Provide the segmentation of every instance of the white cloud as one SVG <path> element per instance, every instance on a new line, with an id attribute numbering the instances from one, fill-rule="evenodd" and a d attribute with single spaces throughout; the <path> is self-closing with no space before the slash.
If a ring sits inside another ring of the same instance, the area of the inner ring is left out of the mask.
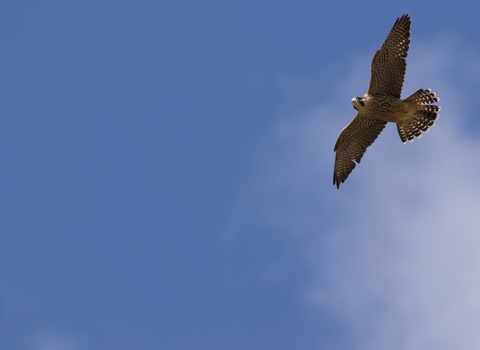
<path id="1" fill-rule="evenodd" d="M 1 330 L 7 335 L 7 339 L 0 339 L 0 347 L 5 341 L 8 344 L 15 344 L 16 348 L 25 348 L 28 343 L 28 349 L 39 350 L 76 350 L 80 348 L 79 341 L 80 337 L 67 336 L 50 330 L 36 331 L 33 329 L 38 329 L 39 324 L 35 322 L 38 311 L 44 309 L 46 306 L 45 302 L 38 296 L 24 291 L 16 284 L 8 278 L 0 277 L 0 305 L 4 305 L 3 311 L 0 315 L 0 323 L 5 324 L 6 328 Z"/>
<path id="2" fill-rule="evenodd" d="M 76 341 L 64 336 L 55 335 L 47 332 L 38 333 L 34 336 L 33 343 L 33 350 L 75 350 L 79 349 L 79 345 Z"/>
<path id="3" fill-rule="evenodd" d="M 334 154 L 333 145 L 338 134 L 354 115 L 349 99 L 364 93 L 368 85 L 370 56 L 357 57 L 347 77 L 338 82 L 331 99 L 309 110 L 278 122 L 262 154 L 260 174 L 250 189 L 250 201 L 255 207 L 259 219 L 283 233 L 297 236 L 311 274 L 311 280 L 305 291 L 306 300 L 318 309 L 319 314 L 327 308 L 343 319 L 354 339 L 351 349 L 480 349 L 480 140 L 466 134 L 465 129 L 475 118 L 466 114 L 475 111 L 477 90 L 467 88 L 478 83 L 480 76 L 477 62 L 480 55 L 463 47 L 452 37 L 443 37 L 433 42 L 416 42 L 409 55 L 404 97 L 421 88 L 432 88 L 441 99 L 442 112 L 436 126 L 421 138 L 403 146 L 392 123 L 368 150 L 345 184 L 338 191 L 332 184 Z"/>

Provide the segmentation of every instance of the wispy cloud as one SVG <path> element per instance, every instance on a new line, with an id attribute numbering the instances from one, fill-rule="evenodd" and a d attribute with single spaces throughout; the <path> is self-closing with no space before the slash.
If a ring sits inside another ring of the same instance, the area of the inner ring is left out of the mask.
<path id="1" fill-rule="evenodd" d="M 46 330 L 44 324 L 40 320 L 41 310 L 46 308 L 46 304 L 44 300 L 34 293 L 27 292 L 23 290 L 9 278 L 0 277 L 0 305 L 4 305 L 3 311 L 0 315 L 0 323 L 5 326 L 0 330 L 0 347 L 4 344 L 9 348 L 15 348 L 39 350 L 75 350 L 80 348 L 79 337 L 68 336 L 50 329 Z M 40 331 L 37 329 L 45 329 Z"/>
<path id="2" fill-rule="evenodd" d="M 363 94 L 367 87 L 370 55 L 353 58 L 352 70 L 335 86 L 331 98 L 310 109 L 279 121 L 268 141 L 261 157 L 261 169 L 249 192 L 249 205 L 253 205 L 258 219 L 281 232 L 297 237 L 311 273 L 310 282 L 305 291 L 306 301 L 318 309 L 319 315 L 326 307 L 347 324 L 354 340 L 353 349 L 480 349 L 480 229 L 480 140 L 465 127 L 475 121 L 476 88 L 480 77 L 478 66 L 480 54 L 464 48 L 452 37 L 443 37 L 431 42 L 418 42 L 412 47 L 404 90 L 404 98 L 419 88 L 432 88 L 441 99 L 442 112 L 437 125 L 421 138 L 405 145 L 401 143 L 394 126 L 390 125 L 368 151 L 347 182 L 338 190 L 332 185 L 333 145 L 338 134 L 355 114 L 349 103 L 351 97 Z"/>
<path id="3" fill-rule="evenodd" d="M 34 337 L 33 342 L 33 350 L 76 350 L 80 348 L 77 342 L 67 337 L 63 336 L 56 335 L 46 332 L 37 333 Z"/>

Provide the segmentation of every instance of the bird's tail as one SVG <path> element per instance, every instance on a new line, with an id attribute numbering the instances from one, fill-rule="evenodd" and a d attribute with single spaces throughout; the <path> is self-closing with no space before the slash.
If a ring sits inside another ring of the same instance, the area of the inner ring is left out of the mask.
<path id="1" fill-rule="evenodd" d="M 434 126 L 434 121 L 438 119 L 440 107 L 432 104 L 441 100 L 436 97 L 435 93 L 428 89 L 427 90 L 421 89 L 404 100 L 406 111 L 406 118 L 400 122 L 397 123 L 397 127 L 399 135 L 403 143 L 404 143 L 408 140 L 413 142 L 414 136 L 421 137 L 421 131 L 427 132 L 430 126 Z"/>

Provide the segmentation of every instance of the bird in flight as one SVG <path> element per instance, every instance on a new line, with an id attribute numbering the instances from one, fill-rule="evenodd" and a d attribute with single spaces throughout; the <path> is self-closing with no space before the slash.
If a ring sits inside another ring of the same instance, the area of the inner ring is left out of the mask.
<path id="1" fill-rule="evenodd" d="M 333 183 L 337 188 L 345 181 L 356 165 L 355 160 L 358 164 L 366 150 L 375 140 L 388 122 L 396 123 L 401 142 L 413 141 L 414 136 L 421 137 L 421 131 L 427 132 L 439 115 L 440 107 L 432 104 L 439 101 L 434 92 L 429 89 L 420 89 L 404 100 L 400 98 L 406 70 L 406 58 L 409 50 L 411 18 L 407 13 L 397 19 L 381 48 L 374 54 L 371 65 L 370 83 L 367 93 L 361 97 L 354 97 L 351 102 L 357 114 L 354 118 L 341 132 L 333 148 L 336 153 L 334 170 Z"/>

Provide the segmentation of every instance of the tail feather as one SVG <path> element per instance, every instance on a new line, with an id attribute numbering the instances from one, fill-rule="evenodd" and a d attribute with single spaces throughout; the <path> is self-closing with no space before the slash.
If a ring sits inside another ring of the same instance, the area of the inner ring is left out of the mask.
<path id="1" fill-rule="evenodd" d="M 430 89 L 420 89 L 406 99 L 405 98 L 405 102 L 413 102 L 417 104 L 423 105 L 427 105 L 435 103 L 440 101 L 440 100 L 433 91 L 432 93 Z"/>
<path id="2" fill-rule="evenodd" d="M 432 105 L 432 104 L 441 100 L 429 89 L 425 90 L 422 88 L 403 101 L 408 105 L 412 107 L 407 113 L 407 118 L 397 124 L 398 133 L 403 143 L 405 143 L 408 139 L 411 143 L 416 135 L 419 139 L 421 136 L 421 131 L 428 132 L 429 128 L 430 127 L 435 125 L 435 120 L 437 120 L 439 116 L 440 106 Z"/>

